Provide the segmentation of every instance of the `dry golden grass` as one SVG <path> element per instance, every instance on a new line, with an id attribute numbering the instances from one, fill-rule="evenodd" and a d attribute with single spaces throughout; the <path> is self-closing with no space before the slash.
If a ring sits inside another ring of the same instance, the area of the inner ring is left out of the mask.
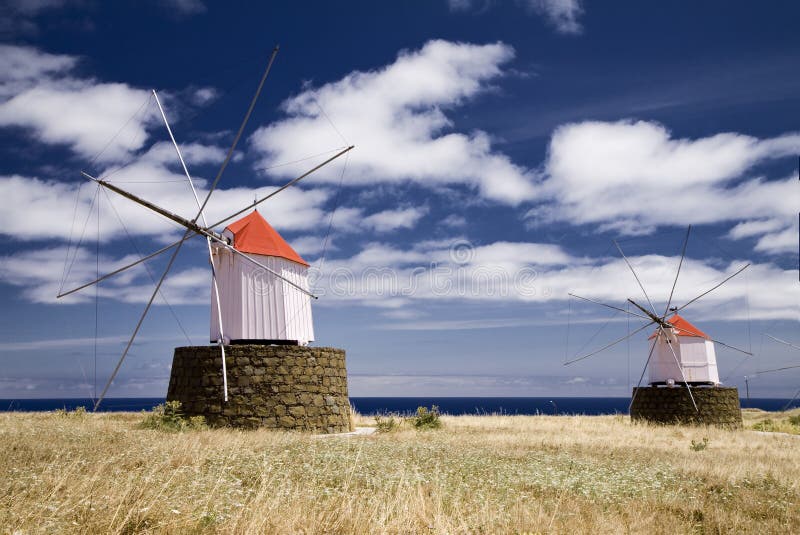
<path id="1" fill-rule="evenodd" d="M 136 428 L 143 416 L 135 414 L 104 414 L 72 415 L 7 413 L 0 415 L 0 470 L 0 531 L 7 533 L 441 533 L 783 533 L 800 532 L 800 440 L 795 436 L 703 428 L 632 425 L 626 417 L 480 416 L 443 417 L 443 429 L 422 432 L 404 428 L 397 432 L 363 437 L 314 437 L 306 434 L 263 431 L 212 430 L 171 433 Z M 690 445 L 708 439 L 706 448 L 695 452 Z"/>

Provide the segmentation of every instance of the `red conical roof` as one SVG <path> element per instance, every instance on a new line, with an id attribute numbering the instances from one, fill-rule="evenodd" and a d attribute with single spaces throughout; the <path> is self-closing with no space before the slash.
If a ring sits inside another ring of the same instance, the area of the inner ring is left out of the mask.
<path id="1" fill-rule="evenodd" d="M 675 330 L 677 336 L 696 337 L 710 339 L 710 337 L 686 320 L 677 314 L 676 314 L 667 320 Z M 658 332 L 658 329 L 649 337 L 651 338 L 655 337 Z"/>
<path id="2" fill-rule="evenodd" d="M 233 247 L 239 252 L 279 257 L 307 266 L 309 265 L 280 235 L 255 209 L 252 213 L 226 227 L 234 236 Z"/>

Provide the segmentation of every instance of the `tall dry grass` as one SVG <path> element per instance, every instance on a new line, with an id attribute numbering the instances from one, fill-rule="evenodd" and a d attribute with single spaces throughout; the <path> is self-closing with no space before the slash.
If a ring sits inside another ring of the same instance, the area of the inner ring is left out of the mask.
<path id="1" fill-rule="evenodd" d="M 800 533 L 800 441 L 797 437 L 703 428 L 633 426 L 626 417 L 471 416 L 443 417 L 443 429 L 423 432 L 410 429 L 364 437 L 318 438 L 306 434 L 263 431 L 213 430 L 171 433 L 136 428 L 143 416 L 134 414 L 62 415 L 57 414 L 0 414 L 0 471 L 0 531 L 7 533 L 527 533 L 718 533 Z M 708 446 L 696 451 L 690 446 L 706 437 Z"/>

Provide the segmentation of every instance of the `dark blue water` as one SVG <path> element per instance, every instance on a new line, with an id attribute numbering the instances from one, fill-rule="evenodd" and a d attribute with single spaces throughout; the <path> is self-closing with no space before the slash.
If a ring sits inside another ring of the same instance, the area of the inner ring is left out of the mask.
<path id="1" fill-rule="evenodd" d="M 627 413 L 630 398 L 590 397 L 550 398 L 538 397 L 351 397 L 350 401 L 357 411 L 364 415 L 391 413 L 412 413 L 420 406 L 438 406 L 442 413 L 455 415 L 470 414 L 489 414 L 500 413 L 513 415 L 558 414 L 582 414 L 591 415 Z M 91 409 L 94 401 L 86 398 L 66 399 L 0 399 L 0 412 L 13 411 L 52 411 L 58 409 L 72 410 L 81 406 Z M 156 405 L 164 402 L 164 398 L 110 398 L 103 401 L 99 410 L 109 412 L 150 410 Z M 742 408 L 757 408 L 770 411 L 781 410 L 790 399 L 751 398 L 750 400 L 741 399 Z M 800 399 L 792 401 L 791 407 L 800 407 Z"/>

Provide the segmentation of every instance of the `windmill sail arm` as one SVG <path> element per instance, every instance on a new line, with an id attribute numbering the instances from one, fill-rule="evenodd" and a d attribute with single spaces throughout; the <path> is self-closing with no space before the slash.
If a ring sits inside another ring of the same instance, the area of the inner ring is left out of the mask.
<path id="1" fill-rule="evenodd" d="M 654 314 L 652 314 L 643 307 L 631 299 L 629 298 L 627 301 L 632 304 L 644 313 L 652 321 L 661 325 L 663 322 L 663 320 Z"/>
<path id="2" fill-rule="evenodd" d="M 278 273 L 272 269 L 248 255 L 242 252 L 237 250 L 226 242 L 221 242 L 220 240 L 219 244 L 224 248 L 239 256 L 270 273 L 271 274 L 287 283 L 299 291 L 314 299 L 319 299 L 314 294 Z"/>
<path id="3" fill-rule="evenodd" d="M 789 366 L 772 369 L 766 370 L 757 371 L 754 375 L 759 375 L 769 373 L 791 369 L 795 369 L 800 368 L 800 365 L 791 365 L 793 366 Z"/>
<path id="4" fill-rule="evenodd" d="M 753 356 L 753 353 L 730 345 L 711 338 L 709 338 L 709 340 L 715 343 L 734 350 L 745 354 L 749 356 Z"/>
<path id="5" fill-rule="evenodd" d="M 681 373 L 681 376 L 689 394 L 691 400 L 696 412 L 700 412 L 698 408 L 685 375 L 683 368 L 671 343 L 665 344 L 668 346 L 677 366 Z M 664 328 L 660 324 L 658 328 L 664 336 L 668 339 L 668 336 Z"/>
<path id="6" fill-rule="evenodd" d="M 191 234 L 176 242 L 166 246 L 133 262 L 108 273 L 94 280 L 68 291 L 57 294 L 57 298 L 61 298 L 69 295 L 91 286 L 99 283 L 113 276 L 138 265 L 167 251 L 177 246 L 195 234 Z"/>
<path id="7" fill-rule="evenodd" d="M 225 240 L 225 238 L 215 232 L 204 228 L 196 223 L 171 212 L 133 194 L 109 182 L 99 179 L 93 177 L 82 171 L 84 176 L 96 182 L 102 186 L 159 214 L 175 222 L 193 232 L 209 236 L 218 240 Z"/>
<path id="8" fill-rule="evenodd" d="M 681 256 L 671 290 L 664 313 L 663 313 L 662 317 L 664 317 L 668 314 L 672 301 L 679 276 L 683 262 L 684 261 L 687 247 L 692 226 L 688 225 L 687 231 L 682 250 Z"/>
<path id="9" fill-rule="evenodd" d="M 787 341 L 778 338 L 771 335 L 767 333 L 763 333 L 764 335 L 773 340 L 786 346 L 791 347 L 795 349 L 800 350 L 800 346 L 798 346 Z"/>
<path id="10" fill-rule="evenodd" d="M 654 351 L 657 338 L 654 336 L 649 353 L 637 384 L 628 407 L 628 411 L 629 413 L 638 393 L 638 390 L 641 385 L 643 379 L 648 367 Z"/>
<path id="11" fill-rule="evenodd" d="M 178 242 L 162 275 L 155 286 L 155 288 L 145 307 L 123 352 L 105 386 L 102 392 L 96 401 L 94 407 L 95 412 L 103 400 L 120 369 L 122 364 L 129 352 L 151 307 L 154 300 L 173 265 L 178 255 L 185 240 L 189 235 L 191 231 L 187 230 L 182 240 Z"/>
<path id="12" fill-rule="evenodd" d="M 726 278 L 721 282 L 710 289 L 704 292 L 683 305 L 677 308 L 676 312 L 681 310 L 701 298 L 710 293 L 724 284 L 731 279 L 739 274 L 751 265 L 748 263 L 731 275 Z"/>
<path id="13" fill-rule="evenodd" d="M 630 315 L 638 317 L 644 319 L 650 320 L 649 316 L 645 316 L 625 309 L 597 301 L 592 299 L 577 295 L 577 294 L 570 293 L 567 295 L 589 302 L 612 309 L 623 312 Z"/>
<path id="14" fill-rule="evenodd" d="M 576 362 L 586 359 L 599 353 L 614 346 L 630 338 L 648 327 L 655 322 L 651 321 L 650 322 L 628 334 L 588 354 L 581 357 L 570 360 L 564 363 L 564 366 L 567 366 Z"/>
<path id="15" fill-rule="evenodd" d="M 614 241 L 614 243 L 633 275 L 648 303 L 654 316 L 656 316 L 655 308 L 652 303 L 642 283 L 634 269 L 632 265 L 624 253 L 621 247 L 617 241 Z"/>
<path id="16" fill-rule="evenodd" d="M 242 209 L 215 223 L 209 226 L 209 228 L 217 227 L 252 209 L 286 189 L 294 185 L 323 167 L 355 148 L 355 146 L 351 145 L 304 173 L 290 181 L 276 190 L 246 206 Z"/>

